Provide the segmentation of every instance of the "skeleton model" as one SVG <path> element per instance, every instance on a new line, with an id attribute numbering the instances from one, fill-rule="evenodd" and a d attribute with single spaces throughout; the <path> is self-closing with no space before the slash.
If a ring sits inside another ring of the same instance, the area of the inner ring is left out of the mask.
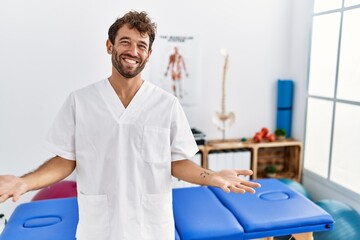
<path id="1" fill-rule="evenodd" d="M 228 62 L 229 56 L 225 49 L 221 49 L 221 54 L 225 57 L 225 61 L 223 70 L 222 87 L 221 106 L 221 110 L 220 112 L 216 112 L 213 118 L 213 122 L 222 133 L 222 139 L 225 140 L 225 135 L 226 129 L 230 127 L 235 121 L 235 114 L 232 112 L 227 112 L 226 109 L 226 82 L 228 66 Z"/>

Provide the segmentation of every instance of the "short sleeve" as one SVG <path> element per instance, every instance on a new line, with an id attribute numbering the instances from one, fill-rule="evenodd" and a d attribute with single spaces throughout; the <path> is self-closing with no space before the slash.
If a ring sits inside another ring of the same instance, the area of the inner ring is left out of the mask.
<path id="1" fill-rule="evenodd" d="M 178 100 L 175 99 L 172 111 L 171 120 L 171 160 L 174 161 L 186 159 L 191 159 L 199 150 L 194 138 L 192 132 L 185 114 Z"/>
<path id="2" fill-rule="evenodd" d="M 45 142 L 45 148 L 54 154 L 63 158 L 70 160 L 75 160 L 75 103 L 74 94 L 70 94 L 57 115 L 46 137 Z"/>

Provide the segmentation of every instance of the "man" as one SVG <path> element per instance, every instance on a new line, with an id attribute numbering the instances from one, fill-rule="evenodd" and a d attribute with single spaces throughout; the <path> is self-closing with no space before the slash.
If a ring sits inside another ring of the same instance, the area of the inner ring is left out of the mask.
<path id="1" fill-rule="evenodd" d="M 56 155 L 36 170 L 19 178 L 11 175 L 0 176 L 0 203 L 11 197 L 16 202 L 21 195 L 29 191 L 45 187 L 63 179 L 76 169 L 78 193 L 79 219 L 76 236 L 80 240 L 158 239 L 167 240 L 174 240 L 174 224 L 172 211 L 171 174 L 176 177 L 196 184 L 217 186 L 227 192 L 231 191 L 241 193 L 249 192 L 253 193 L 258 184 L 242 180 L 237 175 L 251 175 L 251 170 L 224 170 L 216 173 L 201 168 L 189 160 L 198 150 L 184 113 L 176 97 L 141 79 L 141 73 L 150 57 L 156 28 L 145 12 L 129 12 L 115 22 L 109 29 L 109 37 L 106 43 L 107 51 L 111 56 L 112 64 L 112 73 L 109 78 L 76 91 L 70 95 L 61 109 L 47 137 L 47 147 Z"/>

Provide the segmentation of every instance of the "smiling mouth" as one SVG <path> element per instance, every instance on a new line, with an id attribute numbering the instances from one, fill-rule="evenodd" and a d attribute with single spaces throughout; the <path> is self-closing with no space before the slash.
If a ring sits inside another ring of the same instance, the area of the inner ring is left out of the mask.
<path id="1" fill-rule="evenodd" d="M 139 63 L 139 61 L 132 59 L 130 59 L 125 57 L 121 59 L 127 63 L 134 65 Z"/>

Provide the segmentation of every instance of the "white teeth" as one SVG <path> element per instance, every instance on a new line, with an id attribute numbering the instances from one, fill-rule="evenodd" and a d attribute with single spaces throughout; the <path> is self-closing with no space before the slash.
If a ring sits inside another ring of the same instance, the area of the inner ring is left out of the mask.
<path id="1" fill-rule="evenodd" d="M 125 58 L 124 60 L 129 63 L 131 64 L 135 64 L 138 63 L 134 60 L 129 59 Z"/>

